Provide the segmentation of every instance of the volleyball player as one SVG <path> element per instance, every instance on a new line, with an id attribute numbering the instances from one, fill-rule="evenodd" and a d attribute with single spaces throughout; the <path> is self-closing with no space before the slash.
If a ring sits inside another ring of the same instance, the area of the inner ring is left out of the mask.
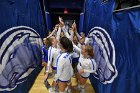
<path id="1" fill-rule="evenodd" d="M 44 44 L 45 44 L 42 48 L 42 66 L 45 66 L 45 71 L 46 71 L 48 60 L 48 50 L 51 45 L 52 45 L 51 41 L 52 43 L 52 39 L 50 38 L 45 38 L 44 40 Z M 50 86 L 49 82 L 47 81 L 47 77 L 44 78 L 44 83 L 47 89 L 49 90 Z M 44 74 L 45 74 L 45 73 L 44 72 Z"/>
<path id="2" fill-rule="evenodd" d="M 58 46 L 58 42 L 60 37 L 61 29 L 59 26 L 58 29 L 56 37 L 55 36 L 51 36 L 52 40 L 52 46 L 49 47 L 48 54 L 48 63 L 45 77 L 48 77 L 48 74 L 50 70 L 50 68 L 52 68 L 52 72 L 55 76 L 56 72 L 56 68 L 57 70 L 56 64 L 57 56 L 58 56 L 60 52 L 60 48 Z M 52 87 L 51 91 L 57 91 L 57 89 L 53 84 L 52 82 Z"/>
<path id="3" fill-rule="evenodd" d="M 77 72 L 79 82 L 78 83 L 78 88 L 80 89 L 80 93 L 85 93 L 85 85 L 88 78 L 90 74 L 91 73 L 95 73 L 96 71 L 96 63 L 94 59 L 93 60 L 94 56 L 93 49 L 90 45 L 82 45 L 82 49 L 79 48 L 75 45 L 73 45 L 74 47 L 80 54 L 79 62 L 77 66 L 78 74 Z"/>
<path id="4" fill-rule="evenodd" d="M 65 89 L 67 86 L 67 85 L 71 78 L 73 74 L 73 69 L 71 64 L 72 62 L 71 58 L 71 54 L 73 51 L 73 46 L 71 41 L 66 37 L 62 37 L 60 40 L 59 46 L 60 45 L 61 52 L 57 58 L 57 72 L 55 76 L 55 80 L 54 78 L 55 83 L 58 83 L 59 93 L 65 93 Z"/>

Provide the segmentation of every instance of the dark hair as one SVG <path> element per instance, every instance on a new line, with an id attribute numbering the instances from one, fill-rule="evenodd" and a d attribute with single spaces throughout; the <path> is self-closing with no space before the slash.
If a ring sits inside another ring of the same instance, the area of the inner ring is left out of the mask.
<path id="1" fill-rule="evenodd" d="M 73 36 L 74 38 L 76 36 L 78 40 L 78 37 L 75 32 Z"/>
<path id="2" fill-rule="evenodd" d="M 86 50 L 88 54 L 91 58 L 94 58 L 94 54 L 93 49 L 90 45 L 86 45 Z"/>
<path id="3" fill-rule="evenodd" d="M 65 50 L 69 53 L 73 52 L 73 45 L 71 41 L 66 37 L 62 37 L 61 39 L 60 37 L 60 43 Z"/>

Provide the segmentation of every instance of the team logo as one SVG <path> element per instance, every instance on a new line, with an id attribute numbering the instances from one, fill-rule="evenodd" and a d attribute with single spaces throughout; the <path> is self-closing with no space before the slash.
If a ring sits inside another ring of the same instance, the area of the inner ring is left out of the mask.
<path id="1" fill-rule="evenodd" d="M 30 73 L 34 70 L 35 67 L 39 65 L 41 58 L 41 53 L 42 41 L 38 33 L 33 29 L 29 27 L 23 26 L 16 26 L 18 27 L 13 27 L 7 30 L 0 34 L 0 71 L 0 91 L 5 91 L 3 90 L 10 91 L 16 88 L 17 84 L 19 84 L 25 81 Z"/>
<path id="2" fill-rule="evenodd" d="M 118 73 L 115 65 L 115 48 L 113 43 L 109 35 L 106 30 L 100 27 L 95 27 L 91 29 L 88 35 L 88 37 L 92 39 L 92 44 L 91 44 L 94 50 L 95 57 L 94 58 L 97 64 L 97 70 L 95 74 L 94 73 L 94 77 L 100 80 L 100 82 L 104 83 L 102 84 L 112 83 L 113 81 L 116 77 Z"/>

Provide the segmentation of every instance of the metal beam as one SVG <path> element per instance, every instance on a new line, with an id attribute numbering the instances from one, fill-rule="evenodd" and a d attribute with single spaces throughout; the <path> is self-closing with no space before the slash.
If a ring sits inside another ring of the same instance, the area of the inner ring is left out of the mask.
<path id="1" fill-rule="evenodd" d="M 140 5 L 136 5 L 136 6 L 129 7 L 117 10 L 114 10 L 113 13 L 114 13 L 127 10 L 138 8 L 140 8 Z"/>

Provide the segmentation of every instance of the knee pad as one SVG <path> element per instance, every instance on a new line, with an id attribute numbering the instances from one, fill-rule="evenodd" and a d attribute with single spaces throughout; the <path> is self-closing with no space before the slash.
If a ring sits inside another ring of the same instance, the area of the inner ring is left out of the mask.
<path id="1" fill-rule="evenodd" d="M 80 93 L 85 93 L 85 89 L 83 88 L 81 88 L 80 91 Z"/>
<path id="2" fill-rule="evenodd" d="M 80 88 L 84 89 L 85 87 L 85 85 L 80 85 Z"/>

